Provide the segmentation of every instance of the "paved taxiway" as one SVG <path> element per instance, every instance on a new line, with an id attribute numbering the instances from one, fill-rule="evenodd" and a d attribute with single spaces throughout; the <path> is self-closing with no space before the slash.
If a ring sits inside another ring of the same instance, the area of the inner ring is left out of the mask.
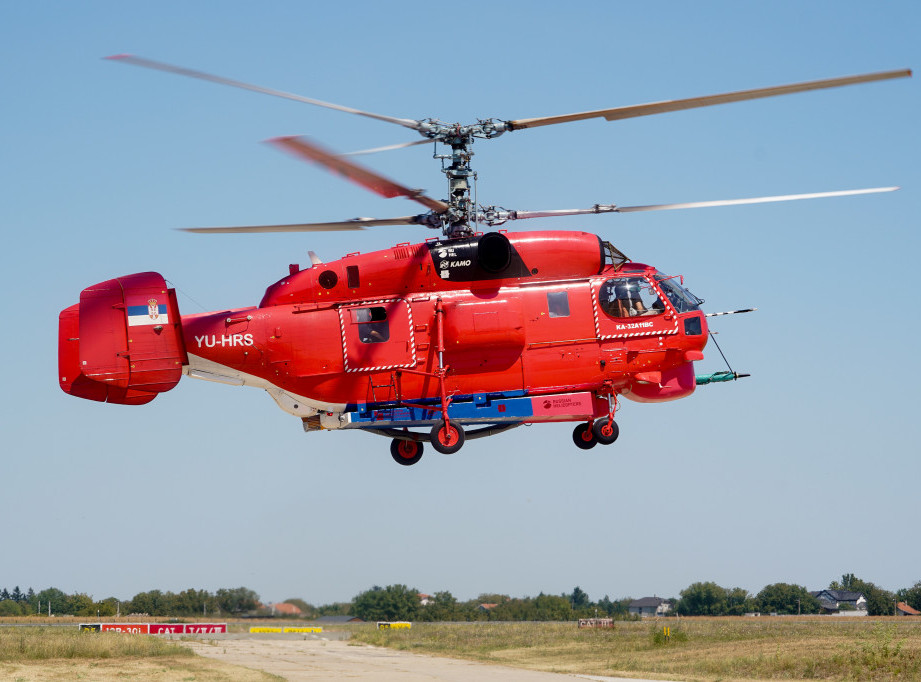
<path id="1" fill-rule="evenodd" d="M 562 674 L 531 671 L 467 661 L 421 655 L 364 645 L 350 645 L 346 642 L 321 638 L 286 638 L 230 635 L 198 640 L 188 640 L 180 642 L 200 655 L 278 675 L 292 682 L 303 682 L 319 680 L 365 680 L 371 682 L 467 682 L 474 680 L 485 682 L 561 682 L 566 679 L 575 680 L 614 681 L 622 678 Z"/>

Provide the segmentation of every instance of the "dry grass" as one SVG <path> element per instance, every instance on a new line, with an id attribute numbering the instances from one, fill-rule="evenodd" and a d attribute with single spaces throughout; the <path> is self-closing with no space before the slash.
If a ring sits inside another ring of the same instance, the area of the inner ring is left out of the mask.
<path id="1" fill-rule="evenodd" d="M 74 627 L 8 627 L 0 628 L 0 662 L 17 662 L 56 659 L 110 659 L 166 657 L 180 658 L 193 656 L 191 652 L 176 644 L 159 638 L 110 632 L 101 633 L 81 632 Z"/>
<path id="2" fill-rule="evenodd" d="M 116 633 L 81 633 L 74 627 L 29 627 L 0 627 L 0 679 L 26 682 L 67 679 L 78 680 L 128 680 L 168 682 L 187 680 L 210 682 L 229 682 L 238 680 L 261 682 L 280 679 L 272 675 L 199 657 L 187 648 L 157 637 Z"/>
<path id="3" fill-rule="evenodd" d="M 379 631 L 367 628 L 354 631 L 354 640 L 416 652 L 477 660 L 539 670 L 585 674 L 695 680 L 813 679 L 830 680 L 921 680 L 921 620 L 902 619 L 740 618 L 661 620 L 658 625 L 647 622 L 620 622 L 611 630 L 579 630 L 571 623 L 414 624 L 411 631 Z M 664 625 L 671 626 L 672 640 L 667 644 L 654 634 Z"/>
<path id="4" fill-rule="evenodd" d="M 193 680 L 197 682 L 271 682 L 283 679 L 269 674 L 204 658 L 178 659 L 165 658 L 154 661 L 149 659 L 132 659 L 103 661 L 83 660 L 55 660 L 14 664 L 0 663 L 0 679 L 12 682 L 57 682 L 61 680 L 84 680 L 94 682 L 187 682 Z"/>

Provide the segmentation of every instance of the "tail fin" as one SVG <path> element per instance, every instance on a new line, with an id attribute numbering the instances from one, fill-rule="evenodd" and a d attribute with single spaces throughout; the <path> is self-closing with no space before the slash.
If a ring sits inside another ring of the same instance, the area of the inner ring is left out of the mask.
<path id="1" fill-rule="evenodd" d="M 59 317 L 59 380 L 61 388 L 68 394 L 95 401 L 135 405 L 150 402 L 159 393 L 171 390 L 180 380 L 183 365 L 188 363 L 181 331 L 181 322 L 174 290 L 168 289 L 162 276 L 157 273 L 149 272 L 125 276 L 103 282 L 84 289 L 80 296 L 80 302 L 63 310 Z"/>

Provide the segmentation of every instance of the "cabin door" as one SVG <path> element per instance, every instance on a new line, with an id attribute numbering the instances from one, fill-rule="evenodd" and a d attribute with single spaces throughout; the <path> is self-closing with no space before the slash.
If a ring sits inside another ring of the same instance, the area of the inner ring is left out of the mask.
<path id="1" fill-rule="evenodd" d="M 394 369 L 415 367 L 416 362 L 416 352 L 411 311 L 409 304 L 403 298 L 354 306 L 343 307 L 338 310 L 342 337 L 345 372 L 385 371 Z"/>

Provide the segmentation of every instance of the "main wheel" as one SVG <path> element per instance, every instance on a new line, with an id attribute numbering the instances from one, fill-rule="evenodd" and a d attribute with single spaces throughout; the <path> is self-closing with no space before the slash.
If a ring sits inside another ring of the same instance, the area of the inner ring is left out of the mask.
<path id="1" fill-rule="evenodd" d="M 430 441 L 433 447 L 438 451 L 444 454 L 452 454 L 456 452 L 461 448 L 465 441 L 464 429 L 458 424 L 451 422 L 446 425 L 443 419 L 433 426 L 430 435 Z"/>
<path id="2" fill-rule="evenodd" d="M 619 427 L 613 420 L 609 423 L 608 417 L 602 417 L 595 420 L 592 427 L 592 431 L 595 438 L 598 442 L 604 445 L 608 445 L 616 441 L 619 435 Z"/>
<path id="3" fill-rule="evenodd" d="M 421 459 L 423 452 L 423 443 L 418 441 L 398 439 L 393 439 L 390 446 L 391 454 L 393 458 L 397 463 L 405 466 L 409 466 L 415 464 Z"/>
<path id="4" fill-rule="evenodd" d="M 574 428 L 572 437 L 575 445 L 581 449 L 586 450 L 593 448 L 598 442 L 596 439 L 592 430 L 587 423 L 580 423 Z"/>

